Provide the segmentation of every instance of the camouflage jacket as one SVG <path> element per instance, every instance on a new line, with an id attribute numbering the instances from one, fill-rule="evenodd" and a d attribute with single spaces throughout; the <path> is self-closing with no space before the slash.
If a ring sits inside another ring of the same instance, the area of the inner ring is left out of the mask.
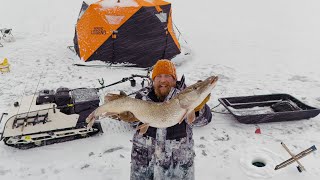
<path id="1" fill-rule="evenodd" d="M 212 115 L 209 107 L 206 104 L 203 109 L 196 113 L 197 117 L 195 121 L 192 125 L 187 124 L 185 121 L 172 127 L 166 128 L 152 128 L 150 127 L 145 135 L 141 135 L 137 132 L 135 133 L 132 141 L 133 143 L 131 157 L 131 171 L 130 180 L 146 180 L 157 179 L 162 180 L 173 179 L 194 180 L 194 159 L 195 155 L 194 150 L 194 142 L 192 136 L 192 126 L 202 126 L 207 124 L 211 121 Z M 154 101 L 156 100 L 152 97 L 153 89 L 147 89 L 147 90 L 138 94 L 136 98 L 149 101 Z M 165 101 L 170 99 L 181 91 L 177 88 L 172 88 Z"/>

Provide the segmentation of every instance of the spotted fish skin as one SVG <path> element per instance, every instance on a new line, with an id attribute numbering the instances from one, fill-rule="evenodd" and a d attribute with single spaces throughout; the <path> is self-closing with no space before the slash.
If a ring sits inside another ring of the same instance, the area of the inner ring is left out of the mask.
<path id="1" fill-rule="evenodd" d="M 128 111 L 134 114 L 137 119 L 144 124 L 137 128 L 142 129 L 147 129 L 149 126 L 159 128 L 165 128 L 173 126 L 186 118 L 188 119 L 188 123 L 192 123 L 195 117 L 194 108 L 198 106 L 211 92 L 215 85 L 218 80 L 218 76 L 211 76 L 204 80 L 196 83 L 186 88 L 169 101 L 159 103 L 132 98 L 123 94 L 108 94 L 106 97 L 106 103 L 99 107 L 88 116 L 87 121 L 89 126 L 97 119 L 102 116 L 113 116 Z"/>

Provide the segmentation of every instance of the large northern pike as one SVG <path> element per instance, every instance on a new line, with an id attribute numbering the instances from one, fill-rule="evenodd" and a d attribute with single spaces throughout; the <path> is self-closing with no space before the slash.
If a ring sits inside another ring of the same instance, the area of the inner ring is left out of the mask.
<path id="1" fill-rule="evenodd" d="M 168 101 L 159 103 L 155 102 L 142 100 L 129 97 L 124 94 L 108 94 L 107 97 L 108 101 L 103 105 L 99 107 L 89 115 L 87 119 L 88 127 L 90 127 L 93 122 L 101 116 L 110 116 L 119 115 L 120 113 L 129 111 L 140 121 L 144 123 L 136 128 L 140 130 L 141 135 L 146 132 L 149 126 L 159 128 L 163 128 L 170 127 L 178 123 L 181 123 L 186 117 L 188 123 L 192 123 L 195 118 L 195 113 L 194 109 L 210 94 L 212 90 L 215 86 L 218 79 L 218 76 L 212 76 L 202 81 L 194 84 L 186 88 L 179 93 L 173 98 Z"/>

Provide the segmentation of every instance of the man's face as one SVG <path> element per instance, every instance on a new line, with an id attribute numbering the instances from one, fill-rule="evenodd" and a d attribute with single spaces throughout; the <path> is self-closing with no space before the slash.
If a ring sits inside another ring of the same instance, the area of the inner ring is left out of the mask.
<path id="1" fill-rule="evenodd" d="M 155 91 L 156 96 L 160 99 L 158 100 L 164 100 L 169 93 L 171 89 L 171 87 L 175 87 L 176 85 L 176 81 L 173 77 L 173 76 L 165 74 L 160 74 L 156 76 L 153 82 L 153 84 Z"/>

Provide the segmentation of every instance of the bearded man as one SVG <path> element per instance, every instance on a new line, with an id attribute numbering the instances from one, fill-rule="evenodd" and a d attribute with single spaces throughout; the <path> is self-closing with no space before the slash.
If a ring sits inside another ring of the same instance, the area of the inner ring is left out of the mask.
<path id="1" fill-rule="evenodd" d="M 194 148 L 194 143 L 192 129 L 193 126 L 203 126 L 207 124 L 211 121 L 212 116 L 210 108 L 206 103 L 210 99 L 210 94 L 199 106 L 195 108 L 196 115 L 196 119 L 192 124 L 188 124 L 185 119 L 182 123 L 166 128 L 159 128 L 149 127 L 147 131 L 143 135 L 139 134 L 139 130 L 134 134 L 132 142 L 133 142 L 131 156 L 131 168 L 130 179 L 133 180 L 170 180 L 174 179 L 189 180 L 194 180 L 194 159 L 195 155 Z M 171 99 L 187 86 L 182 82 L 177 80 L 176 68 L 170 60 L 159 60 L 155 65 L 152 74 L 153 86 L 144 91 L 137 93 L 136 98 L 148 101 L 159 102 L 164 102 Z M 128 112 L 120 115 L 120 119 L 129 122 L 135 121 L 135 117 L 132 113 Z"/>

